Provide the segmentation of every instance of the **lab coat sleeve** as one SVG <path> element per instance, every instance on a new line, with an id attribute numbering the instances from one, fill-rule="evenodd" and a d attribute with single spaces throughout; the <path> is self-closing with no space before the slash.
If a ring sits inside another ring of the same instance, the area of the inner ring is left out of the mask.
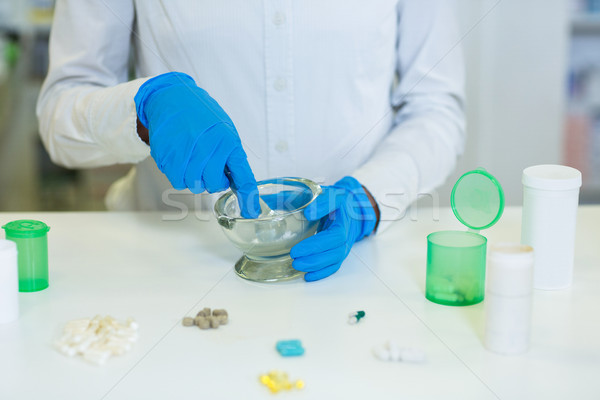
<path id="1" fill-rule="evenodd" d="M 134 6 L 132 0 L 105 0 L 101 1 L 57 0 L 54 21 L 50 39 L 50 61 L 49 72 L 38 99 L 37 108 L 41 138 L 53 161 L 64 166 L 74 168 L 94 167 L 119 163 L 136 163 L 149 156 L 150 149 L 137 135 L 134 96 L 145 79 L 127 82 L 128 63 L 134 15 Z"/>
<path id="2" fill-rule="evenodd" d="M 407 0 L 398 5 L 398 19 L 397 70 L 399 82 L 395 87 L 391 96 L 391 104 L 396 113 L 391 131 L 384 138 L 370 158 L 353 175 L 370 191 L 377 202 L 381 213 L 379 231 L 384 230 L 391 222 L 402 218 L 411 202 L 421 195 L 438 196 L 434 189 L 442 184 L 455 167 L 457 156 L 463 152 L 465 138 L 464 105 L 464 67 L 459 33 L 455 23 L 453 2 L 449 0 Z"/>

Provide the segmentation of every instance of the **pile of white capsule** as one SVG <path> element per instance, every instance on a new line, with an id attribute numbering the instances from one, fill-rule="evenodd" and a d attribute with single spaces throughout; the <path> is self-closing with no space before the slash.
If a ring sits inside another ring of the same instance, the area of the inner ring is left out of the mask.
<path id="1" fill-rule="evenodd" d="M 66 324 L 64 328 L 62 337 L 55 342 L 55 346 L 58 351 L 66 356 L 73 357 L 77 355 L 82 355 L 83 359 L 89 362 L 100 365 L 105 363 L 110 356 L 123 354 L 131 349 L 133 343 L 137 342 L 138 336 L 138 325 L 131 317 L 122 323 L 110 316 L 98 316 L 91 319 L 80 319 L 71 321 Z"/>

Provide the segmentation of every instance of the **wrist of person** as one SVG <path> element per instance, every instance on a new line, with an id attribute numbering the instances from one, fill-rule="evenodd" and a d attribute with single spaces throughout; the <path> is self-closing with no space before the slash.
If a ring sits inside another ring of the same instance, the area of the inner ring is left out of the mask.
<path id="1" fill-rule="evenodd" d="M 141 140 L 147 144 L 148 146 L 149 144 L 149 132 L 147 128 L 142 124 L 138 116 L 137 118 L 136 125 L 137 129 L 137 133 Z"/>
<path id="2" fill-rule="evenodd" d="M 354 211 L 352 211 L 352 218 L 361 224 L 359 233 L 355 239 L 355 241 L 359 241 L 363 238 L 373 233 L 378 222 L 378 210 L 377 203 L 373 207 L 374 200 L 370 194 L 367 194 L 367 190 L 354 178 L 350 176 L 346 176 L 337 182 L 334 186 L 342 187 L 350 193 L 353 197 L 352 201 L 350 205 Z"/>
<path id="3" fill-rule="evenodd" d="M 375 226 L 371 232 L 372 233 L 376 232 L 380 222 L 381 215 L 379 207 L 376 201 L 368 189 L 363 185 L 361 185 L 364 191 L 370 202 L 372 207 L 375 212 L 376 220 Z"/>

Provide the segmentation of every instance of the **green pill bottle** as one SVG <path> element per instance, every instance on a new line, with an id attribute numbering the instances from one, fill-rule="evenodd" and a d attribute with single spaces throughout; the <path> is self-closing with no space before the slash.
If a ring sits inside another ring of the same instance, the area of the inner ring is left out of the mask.
<path id="1" fill-rule="evenodd" d="M 17 220 L 8 223 L 2 227 L 5 231 L 6 239 L 13 241 L 17 244 L 18 258 L 18 266 L 19 288 L 19 292 L 33 292 L 43 290 L 49 286 L 47 233 L 50 229 L 46 224 L 40 221 L 32 220 Z"/>

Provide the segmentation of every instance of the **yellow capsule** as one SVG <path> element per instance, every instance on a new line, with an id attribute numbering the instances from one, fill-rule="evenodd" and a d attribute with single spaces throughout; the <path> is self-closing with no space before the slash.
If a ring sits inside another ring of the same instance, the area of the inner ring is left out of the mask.
<path id="1" fill-rule="evenodd" d="M 290 381 L 287 373 L 282 371 L 272 370 L 267 374 L 263 374 L 259 376 L 259 381 L 264 385 L 274 394 L 280 391 L 285 390 L 291 390 L 295 387 L 297 389 L 303 389 L 305 385 L 303 380 Z"/>
<path id="2" fill-rule="evenodd" d="M 276 383 L 271 381 L 267 386 L 270 390 L 272 393 L 276 393 L 281 390 L 281 386 Z"/>
<path id="3" fill-rule="evenodd" d="M 284 372 L 276 370 L 271 370 L 268 375 L 271 379 L 278 380 L 282 380 L 286 375 Z"/>

